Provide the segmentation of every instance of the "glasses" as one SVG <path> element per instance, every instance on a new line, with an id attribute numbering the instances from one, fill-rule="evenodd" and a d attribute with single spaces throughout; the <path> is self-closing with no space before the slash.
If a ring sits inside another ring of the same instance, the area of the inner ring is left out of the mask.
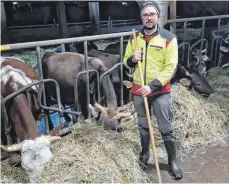
<path id="1" fill-rule="evenodd" d="M 145 19 L 151 17 L 151 18 L 157 15 L 156 13 L 151 13 L 149 14 L 143 14 L 142 17 L 143 18 Z"/>

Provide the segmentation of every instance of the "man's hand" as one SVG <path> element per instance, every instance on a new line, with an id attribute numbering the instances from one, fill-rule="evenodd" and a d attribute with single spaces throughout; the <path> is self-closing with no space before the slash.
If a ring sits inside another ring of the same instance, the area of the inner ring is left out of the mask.
<path id="1" fill-rule="evenodd" d="M 142 58 L 141 55 L 142 54 L 141 51 L 135 51 L 133 56 L 132 61 L 134 63 L 138 63 L 136 62 L 141 61 Z"/>
<path id="2" fill-rule="evenodd" d="M 151 88 L 147 85 L 146 85 L 142 87 L 137 90 L 137 91 L 141 93 L 143 97 L 144 97 L 152 92 Z"/>

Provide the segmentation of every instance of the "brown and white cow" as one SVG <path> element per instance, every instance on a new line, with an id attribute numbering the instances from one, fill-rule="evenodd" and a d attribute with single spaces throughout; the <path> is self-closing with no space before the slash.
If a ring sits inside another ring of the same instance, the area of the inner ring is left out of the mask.
<path id="1" fill-rule="evenodd" d="M 1 150 L 7 152 L 21 151 L 22 159 L 22 167 L 26 169 L 28 173 L 30 181 L 35 181 L 35 178 L 42 172 L 45 163 L 49 162 L 53 157 L 52 153 L 50 149 L 50 143 L 61 138 L 57 136 L 42 136 L 40 132 L 38 123 L 37 122 L 39 115 L 40 117 L 41 110 L 38 104 L 37 94 L 38 90 L 37 86 L 33 86 L 25 92 L 20 93 L 20 94 L 6 102 L 6 104 L 1 103 L 6 113 L 8 121 L 12 128 L 9 134 L 12 139 L 11 141 L 7 140 L 9 146 L 5 146 L 1 145 Z M 26 64 L 21 60 L 17 58 L 7 57 L 1 57 L 1 68 L 0 72 L 1 76 L 1 94 L 3 98 L 4 98 L 13 93 L 21 88 L 38 80 L 38 76 L 35 70 L 31 66 Z M 3 122 L 1 118 L 1 125 Z"/>

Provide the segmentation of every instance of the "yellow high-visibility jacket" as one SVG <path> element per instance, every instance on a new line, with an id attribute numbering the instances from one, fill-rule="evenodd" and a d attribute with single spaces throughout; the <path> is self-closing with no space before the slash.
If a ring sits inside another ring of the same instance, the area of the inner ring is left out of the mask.
<path id="1" fill-rule="evenodd" d="M 153 93 L 148 96 L 150 96 L 159 93 L 166 93 L 170 92 L 170 81 L 175 73 L 178 62 L 178 48 L 177 39 L 175 35 L 168 31 L 164 29 L 158 27 L 157 31 L 150 36 L 149 42 L 146 41 L 146 37 L 143 30 L 137 33 L 137 41 L 139 50 L 143 50 L 141 66 L 144 78 L 145 86 L 147 83 L 150 87 Z M 132 36 L 131 36 L 128 42 L 125 53 L 123 61 L 124 66 L 128 68 L 135 67 L 133 79 L 132 92 L 137 95 L 140 95 L 136 90 L 141 87 L 141 82 L 139 70 L 137 64 L 132 62 L 132 58 L 135 50 L 134 40 Z"/>

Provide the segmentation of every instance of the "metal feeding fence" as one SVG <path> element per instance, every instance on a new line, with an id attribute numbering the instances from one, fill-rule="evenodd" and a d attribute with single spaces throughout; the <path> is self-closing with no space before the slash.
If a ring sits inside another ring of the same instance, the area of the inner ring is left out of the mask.
<path id="1" fill-rule="evenodd" d="M 86 75 L 87 80 L 86 84 L 87 104 L 89 105 L 90 101 L 89 86 L 89 73 L 94 72 L 97 74 L 96 80 L 98 85 L 97 88 L 98 94 L 97 101 L 100 101 L 101 97 L 101 89 L 100 87 L 102 78 L 107 75 L 115 69 L 120 67 L 121 72 L 121 81 L 123 81 L 123 67 L 122 63 L 123 57 L 123 38 L 126 36 L 130 36 L 133 32 L 123 32 L 117 33 L 98 35 L 74 38 L 70 38 L 51 40 L 32 42 L 3 45 L 0 46 L 0 49 L 2 52 L 22 49 L 36 48 L 37 58 L 37 63 L 39 74 L 39 81 L 30 84 L 11 94 L 4 99 L 4 103 L 10 99 L 23 92 L 35 85 L 39 85 L 38 96 L 39 104 L 43 110 L 58 112 L 59 116 L 63 116 L 63 113 L 68 113 L 74 115 L 80 115 L 81 113 L 78 102 L 78 91 L 77 80 L 80 75 Z M 43 74 L 41 60 L 41 47 L 54 46 L 64 44 L 76 43 L 74 42 L 83 42 L 84 44 L 85 66 L 85 70 L 77 74 L 75 78 L 74 89 L 75 100 L 75 104 L 76 110 L 68 110 L 61 106 L 61 101 L 60 90 L 57 81 L 50 79 L 43 79 Z M 212 42 L 211 55 L 211 59 L 213 59 L 213 53 L 217 52 L 220 45 L 222 45 L 222 37 L 219 35 L 220 31 L 220 24 L 222 19 L 228 19 L 229 15 L 223 15 L 219 16 L 215 16 L 192 18 L 178 19 L 168 20 L 167 23 L 169 24 L 184 23 L 184 31 L 183 40 L 181 44 L 179 45 L 179 49 L 188 46 L 188 55 L 187 66 L 189 66 L 189 62 L 191 55 L 192 50 L 200 44 L 200 49 L 206 48 L 206 55 L 208 48 L 208 40 L 204 39 L 204 35 L 205 25 L 206 20 L 218 19 L 217 30 L 215 34 L 216 36 Z M 88 50 L 87 46 L 88 41 L 102 40 L 107 39 L 112 39 L 115 38 L 119 38 L 120 42 L 120 62 L 114 66 L 106 72 L 100 76 L 97 70 L 88 70 Z M 195 43 L 191 45 L 186 41 L 186 35 L 187 23 L 194 21 L 202 21 L 202 30 L 201 39 Z M 49 82 L 54 82 L 56 89 L 57 103 L 57 107 L 48 107 L 46 102 L 46 98 L 41 98 L 46 96 L 44 88 L 44 83 Z M 49 132 L 48 117 L 44 112 L 45 128 L 47 134 Z M 121 98 L 121 105 L 123 105 L 123 87 L 122 82 L 120 86 Z M 219 65 L 220 63 L 220 57 L 218 61 L 216 61 L 216 56 L 215 55 L 214 61 Z M 183 49 L 182 54 L 183 60 L 185 55 L 185 49 Z M 10 126 L 8 123 L 5 127 L 8 132 Z M 88 106 L 89 118 L 91 115 Z M 217 46 L 213 47 L 215 43 Z"/>

